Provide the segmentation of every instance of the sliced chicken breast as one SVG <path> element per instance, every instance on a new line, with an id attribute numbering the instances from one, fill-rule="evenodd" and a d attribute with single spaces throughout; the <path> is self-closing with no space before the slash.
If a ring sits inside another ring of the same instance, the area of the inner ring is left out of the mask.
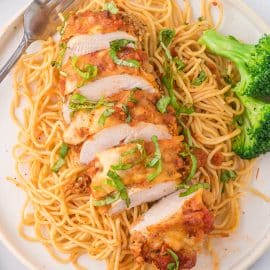
<path id="1" fill-rule="evenodd" d="M 61 85 L 65 94 L 71 94 L 74 90 L 83 88 L 87 89 L 90 84 L 91 88 L 91 83 L 96 82 L 104 78 L 109 77 L 115 75 L 125 75 L 136 76 L 131 80 L 134 81 L 136 77 L 143 77 L 136 84 L 140 84 L 143 79 L 154 88 L 158 88 L 156 83 L 155 78 L 151 73 L 143 71 L 148 69 L 149 65 L 145 52 L 128 47 L 124 47 L 118 54 L 119 58 L 124 60 L 129 59 L 137 60 L 140 64 L 140 68 L 129 67 L 121 65 L 117 65 L 112 59 L 109 53 L 108 49 L 80 56 L 76 58 L 76 68 L 75 68 L 71 58 L 65 63 L 61 69 L 60 77 L 62 82 Z M 97 69 L 97 75 L 94 77 L 86 81 L 84 79 L 78 71 L 78 69 L 82 70 L 86 70 L 89 65 L 95 66 Z M 108 80 L 105 80 L 104 82 L 109 83 Z M 115 80 L 114 76 L 111 78 Z"/>
<path id="2" fill-rule="evenodd" d="M 143 188 L 132 188 L 128 189 L 128 195 L 130 199 L 130 204 L 129 209 L 147 202 L 153 202 L 175 191 L 177 182 L 175 181 L 169 181 L 167 182 L 159 183 L 155 185 Z M 127 209 L 126 206 L 125 202 L 123 200 L 119 199 L 118 201 L 112 204 L 110 209 L 108 213 L 110 215 L 114 215 L 119 213 Z"/>
<path id="3" fill-rule="evenodd" d="M 209 233 L 213 230 L 213 224 L 214 220 L 213 215 L 205 206 L 202 199 L 202 189 L 185 197 L 179 197 L 179 192 L 174 193 L 161 200 L 150 208 L 133 226 L 131 230 L 131 243 L 130 248 L 138 262 L 143 262 L 153 263 L 159 270 L 166 270 L 169 263 L 175 262 L 174 258 L 169 254 L 171 250 L 179 257 L 179 269 L 190 269 L 195 266 L 196 260 L 196 254 L 198 250 L 202 245 L 205 235 Z"/>
<path id="4" fill-rule="evenodd" d="M 70 15 L 65 25 L 64 32 L 62 36 L 62 40 L 65 41 L 76 35 L 104 33 L 108 33 L 118 31 L 124 31 L 128 33 L 133 36 L 140 36 L 144 33 L 143 25 L 136 19 L 132 16 L 124 14 L 122 12 L 114 15 L 107 11 L 99 12 L 90 11 L 82 12 Z"/>
<path id="5" fill-rule="evenodd" d="M 101 79 L 92 82 L 80 88 L 79 92 L 86 97 L 91 100 L 98 100 L 103 97 L 108 97 L 119 92 L 123 90 L 132 90 L 138 88 L 147 91 L 151 93 L 157 93 L 157 89 L 150 83 L 142 77 L 129 75 L 125 74 L 116 75 L 105 77 Z"/>
<path id="6" fill-rule="evenodd" d="M 155 177 L 153 181 L 148 181 L 148 176 L 155 172 L 156 168 L 146 166 L 150 159 L 154 157 L 155 150 L 155 146 L 152 141 L 140 141 L 136 143 L 131 143 L 125 144 L 105 150 L 96 154 L 94 159 L 89 163 L 87 172 L 89 177 L 91 178 L 91 183 L 92 195 L 97 199 L 101 199 L 109 195 L 116 190 L 115 188 L 106 183 L 107 175 L 108 171 L 118 164 L 128 164 L 128 168 L 117 170 L 117 174 L 121 177 L 123 183 L 128 189 L 139 188 L 147 188 L 163 182 L 173 181 L 179 183 L 188 169 L 183 160 L 178 154 L 184 151 L 184 147 L 182 143 L 184 137 L 178 136 L 168 140 L 159 140 L 158 142 L 161 155 L 162 169 L 159 174 Z M 138 150 L 138 144 L 140 149 L 144 149 L 144 152 Z"/>
<path id="7" fill-rule="evenodd" d="M 166 126 L 162 125 L 153 125 L 155 124 L 141 122 L 137 125 L 133 127 L 127 124 L 122 124 L 108 128 L 102 130 L 96 134 L 90 139 L 84 142 L 80 154 L 80 162 L 83 164 L 87 164 L 91 162 L 95 156 L 96 153 L 100 152 L 118 145 L 121 143 L 126 143 L 132 140 L 138 139 L 142 139 L 146 141 L 150 141 L 152 136 L 155 135 L 160 139 L 168 139 L 172 138 Z"/>
<path id="8" fill-rule="evenodd" d="M 140 90 L 134 91 L 123 91 L 105 100 L 115 105 L 110 107 L 113 111 L 111 115 L 107 117 L 105 122 L 101 125 L 99 121 L 102 115 L 108 108 L 106 105 L 102 106 L 91 111 L 80 111 L 74 114 L 72 118 L 68 117 L 68 109 L 65 103 L 63 107 L 63 115 L 69 125 L 64 132 L 64 141 L 69 144 L 78 144 L 84 141 L 86 137 L 90 136 L 100 131 L 105 128 L 128 122 L 132 127 L 142 121 L 155 124 L 166 125 L 172 135 L 178 134 L 177 121 L 174 112 L 172 108 L 168 108 L 167 112 L 163 114 L 156 109 L 156 103 L 160 96 L 156 94 L 150 94 L 149 92 Z M 81 118 L 84 118 L 83 122 Z"/>
<path id="9" fill-rule="evenodd" d="M 133 36 L 132 36 L 125 32 L 121 31 L 117 31 L 115 32 L 107 33 L 103 34 L 83 35 L 77 35 L 73 37 L 68 41 L 67 45 L 67 49 L 64 56 L 63 60 L 63 64 L 67 63 L 68 58 L 75 56 L 80 56 L 96 52 L 102 50 L 109 49 L 110 47 L 110 42 L 115 41 L 113 40 L 125 39 L 130 40 L 135 42 L 138 40 Z M 133 44 L 129 44 L 130 48 L 135 46 Z"/>

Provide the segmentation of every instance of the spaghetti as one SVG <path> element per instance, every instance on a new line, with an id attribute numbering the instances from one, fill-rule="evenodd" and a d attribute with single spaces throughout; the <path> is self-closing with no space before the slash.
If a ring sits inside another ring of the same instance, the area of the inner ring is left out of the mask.
<path id="1" fill-rule="evenodd" d="M 72 192 L 66 187 L 72 185 L 79 175 L 85 168 L 76 162 L 77 150 L 70 150 L 65 165 L 58 175 L 51 172 L 51 168 L 57 159 L 57 154 L 60 148 L 65 127 L 61 107 L 64 97 L 58 87 L 58 75 L 51 66 L 51 62 L 58 57 L 58 45 L 52 39 L 42 42 L 42 48 L 38 53 L 24 55 L 16 66 L 14 84 L 15 94 L 11 109 L 11 114 L 20 129 L 17 143 L 13 152 L 16 163 L 17 180 L 9 179 L 26 192 L 27 199 L 23 208 L 19 229 L 21 236 L 28 240 L 41 242 L 55 259 L 63 263 L 71 263 L 78 269 L 87 269 L 78 262 L 80 257 L 85 254 L 96 260 L 106 260 L 108 269 L 141 269 L 145 267 L 136 264 L 129 249 L 129 227 L 149 206 L 144 205 L 125 211 L 115 218 L 103 215 L 95 208 L 88 193 L 80 194 Z M 158 74 L 163 74 L 164 53 L 159 46 L 158 33 L 162 28 L 173 28 L 177 32 L 172 44 L 173 54 L 183 60 L 185 66 L 182 72 L 176 72 L 177 66 L 173 66 L 176 81 L 175 94 L 181 103 L 194 106 L 195 112 L 190 115 L 182 114 L 181 119 L 192 134 L 192 142 L 208 154 L 207 165 L 198 169 L 193 182 L 205 182 L 211 184 L 211 191 L 205 191 L 204 198 L 209 209 L 213 211 L 215 216 L 215 229 L 209 237 L 227 236 L 236 229 L 239 223 L 239 205 L 240 189 L 247 181 L 252 170 L 254 161 L 241 160 L 231 149 L 231 140 L 241 132 L 232 123 L 235 116 L 240 115 L 243 111 L 242 105 L 232 93 L 230 84 L 226 83 L 226 76 L 236 82 L 238 75 L 232 63 L 222 58 L 209 54 L 197 41 L 204 30 L 220 26 L 223 14 L 222 4 L 217 0 L 213 1 L 201 0 L 201 17 L 194 20 L 190 2 L 186 0 L 180 9 L 174 0 L 115 0 L 116 5 L 126 12 L 134 15 L 146 25 L 146 33 L 143 40 L 143 47 L 150 57 L 150 61 Z M 104 6 L 105 0 L 85 0 L 79 10 L 99 10 Z M 236 181 L 220 181 L 222 171 L 237 171 Z M 219 16 L 215 25 L 211 14 L 212 8 L 218 8 Z M 18 116 L 17 111 L 23 99 L 26 103 L 22 117 Z M 203 70 L 205 80 L 195 87 L 194 82 Z M 34 230 L 34 236 L 25 233 L 30 225 Z M 210 253 L 215 254 L 210 244 L 208 244 Z"/>

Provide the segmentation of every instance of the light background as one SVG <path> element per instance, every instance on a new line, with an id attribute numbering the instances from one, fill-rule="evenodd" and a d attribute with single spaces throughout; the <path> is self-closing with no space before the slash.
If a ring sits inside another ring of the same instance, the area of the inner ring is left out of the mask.
<path id="1" fill-rule="evenodd" d="M 21 8 L 29 2 L 29 0 L 0 0 L 0 28 L 4 26 L 9 20 L 13 18 Z M 0 242 L 0 270 L 28 270 L 3 246 Z M 270 26 L 270 0 L 244 0 L 247 4 L 253 8 Z M 258 260 L 259 261 L 253 265 L 249 270 L 270 270 L 270 248 L 263 257 Z M 57 270 L 56 268 L 51 270 Z"/>

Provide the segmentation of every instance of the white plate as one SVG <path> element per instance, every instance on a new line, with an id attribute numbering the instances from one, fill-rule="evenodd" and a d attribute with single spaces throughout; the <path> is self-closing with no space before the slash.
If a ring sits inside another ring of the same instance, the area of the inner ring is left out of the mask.
<path id="1" fill-rule="evenodd" d="M 4 82 L 0 85 L 0 154 L 1 158 L 0 171 L 0 238 L 9 249 L 30 269 L 43 269 L 50 270 L 54 269 L 63 270 L 73 269 L 71 265 L 63 265 L 58 263 L 52 259 L 44 248 L 39 243 L 30 243 L 20 238 L 17 231 L 17 225 L 20 219 L 20 210 L 24 202 L 25 196 L 21 191 L 11 184 L 4 180 L 6 176 L 14 176 L 14 163 L 11 156 L 12 145 L 16 142 L 16 136 L 17 130 L 9 116 L 9 108 L 12 96 L 11 76 L 8 76 Z M 228 238 L 218 239 L 214 241 L 214 246 L 220 258 L 220 270 L 241 270 L 245 269 L 253 263 L 266 249 L 270 244 L 270 204 L 269 204 L 250 194 L 246 194 L 241 200 L 242 208 L 241 223 L 238 231 Z M 239 38 L 247 42 L 254 42 L 264 33 L 269 32 L 269 27 L 240 0 L 223 0 L 225 17 L 220 30 L 224 33 L 236 35 Z M 0 33 L 0 67 L 2 66 L 20 40 L 22 31 L 22 19 L 20 14 Z M 260 159 L 258 165 L 260 169 L 257 181 L 254 176 L 253 185 L 260 190 L 269 195 L 270 195 L 270 184 L 268 180 L 270 177 L 270 172 L 269 168 L 270 154 L 269 154 Z M 212 268 L 211 259 L 207 254 L 200 254 L 198 260 L 195 270 L 204 270 Z M 101 270 L 106 268 L 103 263 L 88 260 L 84 258 L 89 269 L 97 269 Z M 192 0 L 195 10 L 195 16 L 199 17 L 198 0 Z"/>

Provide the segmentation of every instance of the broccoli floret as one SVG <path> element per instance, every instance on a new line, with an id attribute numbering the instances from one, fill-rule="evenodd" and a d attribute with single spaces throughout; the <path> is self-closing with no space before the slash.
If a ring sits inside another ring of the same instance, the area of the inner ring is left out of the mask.
<path id="1" fill-rule="evenodd" d="M 239 96 L 242 103 L 245 107 L 245 111 L 241 116 L 236 123 L 241 130 L 241 132 L 238 136 L 233 139 L 233 151 L 237 154 L 244 159 L 249 159 L 254 158 L 269 151 L 270 151 L 270 105 L 260 100 L 251 97 L 245 96 Z"/>
<path id="2" fill-rule="evenodd" d="M 201 36 L 200 43 L 205 45 L 209 50 L 218 55 L 220 55 L 233 61 L 239 70 L 241 76 L 241 80 L 233 89 L 236 94 L 245 108 L 244 112 L 236 123 L 241 130 L 241 132 L 237 137 L 233 139 L 233 149 L 241 158 L 248 159 L 254 158 L 269 151 L 270 151 L 270 104 L 257 98 L 265 97 L 270 95 L 270 36 L 265 36 L 259 41 L 257 45 L 248 45 L 240 42 L 232 36 L 225 37 L 213 30 L 208 30 Z"/>
<path id="3" fill-rule="evenodd" d="M 207 46 L 208 49 L 214 53 L 229 59 L 235 63 L 239 70 L 241 76 L 241 80 L 235 90 L 238 94 L 261 98 L 270 95 L 270 35 L 266 35 L 260 39 L 256 45 L 250 45 L 242 43 L 232 36 L 224 36 L 218 33 L 214 30 L 209 30 L 204 32 L 199 42 Z"/>

